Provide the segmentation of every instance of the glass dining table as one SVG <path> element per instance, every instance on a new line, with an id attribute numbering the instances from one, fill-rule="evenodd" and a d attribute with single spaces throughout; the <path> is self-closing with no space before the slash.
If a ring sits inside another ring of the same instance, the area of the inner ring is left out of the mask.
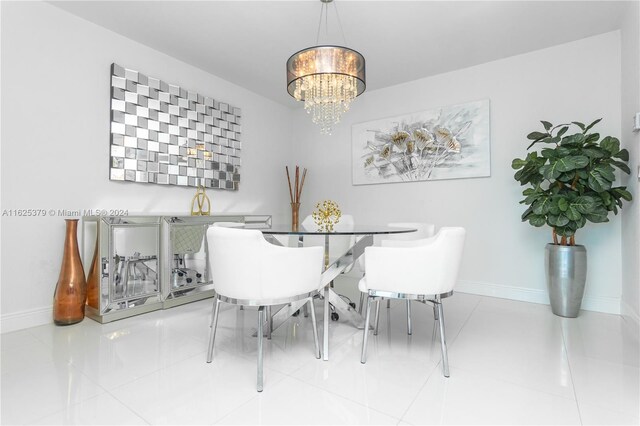
<path id="1" fill-rule="evenodd" d="M 359 328 L 364 328 L 364 319 L 354 307 L 350 305 L 334 291 L 331 285 L 334 279 L 353 264 L 357 258 L 364 254 L 364 248 L 373 245 L 375 235 L 389 235 L 416 232 L 415 228 L 400 228 L 384 226 L 371 226 L 361 225 L 355 226 L 350 229 L 338 229 L 330 232 L 320 230 L 315 227 L 311 228 L 306 228 L 301 225 L 296 229 L 292 228 L 291 224 L 283 225 L 275 224 L 267 229 L 260 229 L 267 239 L 278 245 L 283 245 L 278 236 L 295 237 L 298 247 L 303 247 L 305 243 L 305 237 L 313 237 L 313 245 L 318 245 L 317 241 L 322 241 L 324 248 L 324 269 L 321 280 L 322 295 L 324 299 L 323 353 L 323 360 L 329 360 L 329 334 L 330 304 L 340 318 Z M 274 330 L 281 326 L 286 320 L 300 310 L 306 301 L 302 300 L 285 306 L 275 313 L 271 319 L 271 329 Z M 338 256 L 330 257 L 331 240 L 336 237 L 352 237 L 353 244 L 343 253 L 338 253 Z"/>

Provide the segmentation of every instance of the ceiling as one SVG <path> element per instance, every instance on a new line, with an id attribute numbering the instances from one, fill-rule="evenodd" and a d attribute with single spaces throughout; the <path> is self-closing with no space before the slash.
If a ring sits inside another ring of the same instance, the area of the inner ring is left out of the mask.
<path id="1" fill-rule="evenodd" d="M 623 2 L 594 1 L 359 1 L 338 0 L 329 6 L 328 27 L 322 24 L 320 44 L 345 44 L 334 12 L 336 6 L 344 29 L 346 45 L 362 53 L 367 61 L 367 90 L 372 90 L 539 49 L 618 29 L 622 18 Z M 297 105 L 286 92 L 285 63 L 289 56 L 300 49 L 316 44 L 321 5 L 319 0 L 298 1 L 52 1 L 54 5 L 71 13 L 288 106 Z"/>

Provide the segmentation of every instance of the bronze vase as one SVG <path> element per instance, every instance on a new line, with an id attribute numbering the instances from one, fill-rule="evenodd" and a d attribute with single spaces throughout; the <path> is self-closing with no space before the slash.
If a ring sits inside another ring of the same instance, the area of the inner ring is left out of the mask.
<path id="1" fill-rule="evenodd" d="M 85 276 L 79 252 L 77 238 L 77 229 L 78 219 L 66 219 L 66 232 L 61 269 L 54 296 L 53 311 L 53 317 L 55 325 L 68 325 L 77 323 L 83 320 L 85 311 L 85 305 L 87 292 Z"/>
<path id="2" fill-rule="evenodd" d="M 100 281 L 100 276 L 101 272 L 100 267 L 99 238 L 97 234 L 93 258 L 87 278 L 87 300 L 86 304 L 96 309 L 99 309 Z"/>

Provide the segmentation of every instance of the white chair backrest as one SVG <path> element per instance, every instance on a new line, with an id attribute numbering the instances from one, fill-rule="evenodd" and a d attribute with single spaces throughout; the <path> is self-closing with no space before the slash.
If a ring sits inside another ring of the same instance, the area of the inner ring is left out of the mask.
<path id="1" fill-rule="evenodd" d="M 399 234 L 388 234 L 374 235 L 374 246 L 382 246 L 382 240 L 388 240 L 411 241 L 432 237 L 435 233 L 435 225 L 430 223 L 410 222 L 396 222 L 392 223 L 388 223 L 387 226 L 395 228 L 401 228 L 416 229 L 418 231 Z M 361 271 L 365 272 L 364 256 L 360 256 L 358 259 L 358 266 Z"/>
<path id="2" fill-rule="evenodd" d="M 322 269 L 323 249 L 319 247 L 303 248 L 291 248 L 281 247 L 268 243 L 260 231 L 213 226 L 208 229 L 207 238 L 212 281 L 215 291 L 220 295 L 235 299 L 250 300 L 257 304 L 261 301 L 267 301 L 288 298 L 318 290 L 321 284 L 320 279 Z"/>
<path id="3" fill-rule="evenodd" d="M 355 236 L 341 236 L 337 235 L 330 237 L 330 258 L 336 258 L 341 256 L 347 252 L 355 243 Z M 353 215 L 342 215 L 339 222 L 334 225 L 334 231 L 349 231 L 353 230 L 355 225 Z M 323 236 L 304 236 L 304 247 L 317 246 L 324 247 L 325 237 Z M 317 226 L 313 220 L 312 216 L 308 215 L 302 223 L 302 228 L 309 230 L 316 230 Z"/>
<path id="4" fill-rule="evenodd" d="M 463 250 L 466 232 L 464 228 L 458 227 L 443 227 L 434 237 L 411 241 L 385 240 L 382 247 L 369 247 L 365 249 L 366 256 L 365 260 L 367 285 L 368 289 L 411 294 L 424 294 L 429 295 L 446 293 L 452 291 L 456 282 Z"/>
<path id="5" fill-rule="evenodd" d="M 410 222 L 399 222 L 395 223 L 389 223 L 387 226 L 397 228 L 405 228 L 418 229 L 414 232 L 388 235 L 383 237 L 383 239 L 404 240 L 414 240 L 428 238 L 434 236 L 435 232 L 435 225 L 430 223 Z"/>

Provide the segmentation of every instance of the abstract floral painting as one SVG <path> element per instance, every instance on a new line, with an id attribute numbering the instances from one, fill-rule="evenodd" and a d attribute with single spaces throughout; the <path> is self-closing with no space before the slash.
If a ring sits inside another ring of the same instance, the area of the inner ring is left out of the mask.
<path id="1" fill-rule="evenodd" d="M 489 99 L 463 104 L 443 107 L 431 110 L 390 118 L 355 124 L 352 129 L 353 185 L 477 177 L 490 176 L 490 128 Z"/>

